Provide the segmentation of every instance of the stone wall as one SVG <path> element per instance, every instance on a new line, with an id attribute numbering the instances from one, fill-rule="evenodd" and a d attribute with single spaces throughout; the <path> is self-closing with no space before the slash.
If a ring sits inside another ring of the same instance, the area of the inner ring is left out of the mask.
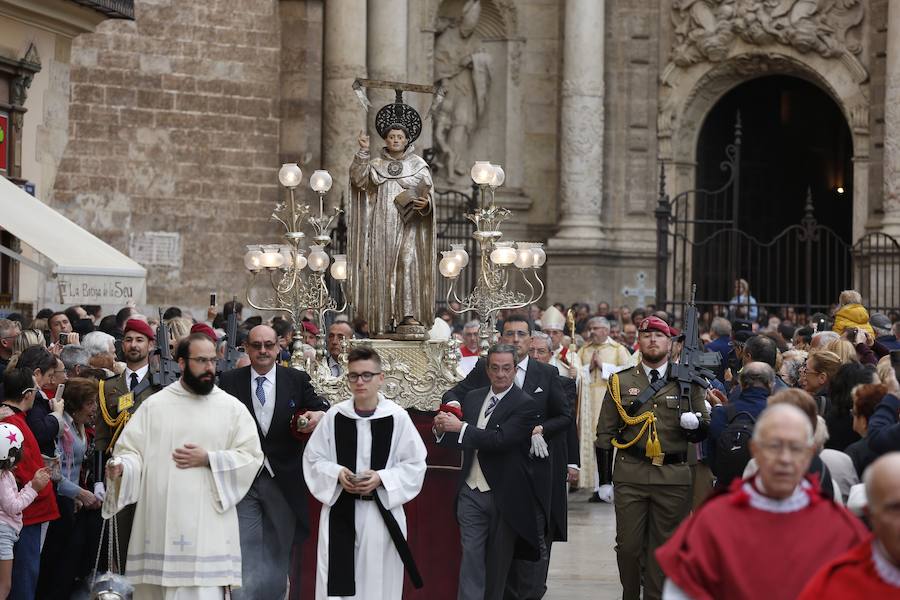
<path id="1" fill-rule="evenodd" d="M 70 139 L 61 162 L 50 202 L 58 210 L 148 267 L 148 304 L 177 303 L 184 306 L 205 306 L 208 292 L 216 289 L 220 297 L 241 296 L 245 277 L 241 259 L 246 242 L 277 241 L 277 231 L 268 218 L 279 193 L 276 174 L 279 163 L 279 77 L 281 38 L 277 3 L 272 0 L 206 0 L 200 3 L 177 0 L 136 0 L 136 21 L 106 21 L 94 34 L 81 36 L 72 44 Z"/>

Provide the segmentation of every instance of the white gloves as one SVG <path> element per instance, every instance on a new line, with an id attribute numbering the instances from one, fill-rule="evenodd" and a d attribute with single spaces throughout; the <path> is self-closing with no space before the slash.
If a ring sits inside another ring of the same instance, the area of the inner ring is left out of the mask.
<path id="1" fill-rule="evenodd" d="M 94 486 L 93 492 L 97 499 L 103 502 L 105 498 L 106 493 L 105 486 L 103 482 L 96 482 Z"/>
<path id="2" fill-rule="evenodd" d="M 613 484 L 605 484 L 600 486 L 597 493 L 600 499 L 607 503 L 613 503 L 614 499 Z"/>
<path id="3" fill-rule="evenodd" d="M 696 414 L 691 412 L 686 412 L 681 415 L 680 422 L 681 427 L 687 430 L 694 430 L 698 428 L 700 422 Z"/>
<path id="4" fill-rule="evenodd" d="M 531 445 L 530 454 L 538 458 L 547 458 L 549 455 L 549 448 L 542 434 L 534 434 L 531 438 Z"/>

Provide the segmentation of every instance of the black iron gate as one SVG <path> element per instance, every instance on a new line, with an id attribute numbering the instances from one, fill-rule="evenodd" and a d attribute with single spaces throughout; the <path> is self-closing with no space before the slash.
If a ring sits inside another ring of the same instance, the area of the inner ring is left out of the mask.
<path id="1" fill-rule="evenodd" d="M 440 251 L 450 250 L 452 244 L 461 244 L 470 257 L 468 267 L 460 272 L 457 290 L 473 290 L 479 262 L 477 245 L 472 235 L 474 224 L 465 216 L 478 209 L 478 186 L 473 185 L 470 195 L 456 190 L 441 191 L 435 190 L 433 196 L 436 215 L 436 251 L 440 260 Z M 446 296 L 451 282 L 437 273 L 435 285 L 435 301 L 438 307 L 447 306 Z"/>
<path id="2" fill-rule="evenodd" d="M 868 233 L 852 246 L 832 229 L 817 222 L 813 196 L 808 190 L 802 220 L 784 229 L 769 241 L 759 240 L 738 228 L 739 209 L 741 126 L 738 114 L 734 142 L 727 147 L 721 167 L 728 175 L 725 185 L 711 191 L 699 189 L 683 192 L 670 199 L 666 193 L 664 172 L 661 168 L 659 200 L 655 212 L 657 223 L 657 305 L 671 313 L 679 323 L 693 283 L 697 283 L 697 302 L 703 312 L 755 318 L 765 311 L 783 313 L 790 307 L 801 313 L 828 312 L 842 289 L 858 289 L 870 310 L 889 311 L 900 307 L 900 243 L 884 233 Z M 738 279 L 748 282 L 749 294 L 738 294 L 736 286 Z"/>

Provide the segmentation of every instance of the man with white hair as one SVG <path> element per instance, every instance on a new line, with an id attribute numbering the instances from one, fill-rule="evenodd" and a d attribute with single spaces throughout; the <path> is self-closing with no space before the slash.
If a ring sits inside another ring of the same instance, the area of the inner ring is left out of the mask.
<path id="1" fill-rule="evenodd" d="M 900 596 L 900 521 L 897 517 L 900 512 L 900 452 L 892 452 L 881 457 L 869 466 L 864 473 L 864 481 L 868 503 L 866 510 L 875 538 L 867 540 L 823 567 L 809 583 L 800 596 L 800 600 L 823 600 L 853 598 L 894 598 Z"/>
<path id="2" fill-rule="evenodd" d="M 594 492 L 589 501 L 598 502 L 603 500 L 600 496 L 600 477 L 597 470 L 597 461 L 594 444 L 597 424 L 603 400 L 607 392 L 607 381 L 611 372 L 636 364 L 637 355 L 632 356 L 624 346 L 610 337 L 610 322 L 604 317 L 593 317 L 588 321 L 589 341 L 578 353 L 582 366 L 582 382 L 579 397 L 579 434 L 582 468 L 579 480 L 579 487 L 593 489 Z"/>
<path id="3" fill-rule="evenodd" d="M 106 353 L 115 354 L 115 339 L 112 335 L 99 331 L 95 331 L 86 335 L 81 342 L 81 346 L 88 352 L 91 357 Z"/>
<path id="4" fill-rule="evenodd" d="M 461 358 L 458 366 L 458 370 L 464 378 L 474 367 L 480 357 L 480 322 L 477 320 L 473 320 L 466 323 L 463 328 L 463 343 L 460 347 Z"/>
<path id="5" fill-rule="evenodd" d="M 840 339 L 840 335 L 832 331 L 820 331 L 813 334 L 810 346 L 810 351 L 818 349 L 824 349 L 833 341 Z"/>
<path id="6" fill-rule="evenodd" d="M 804 478 L 815 451 L 813 429 L 807 416 L 796 406 L 780 403 L 766 408 L 757 422 L 751 442 L 751 452 L 760 469 L 751 479 L 734 481 L 728 492 L 713 496 L 683 523 L 667 543 L 657 550 L 656 557 L 666 577 L 662 598 L 666 600 L 713 598 L 724 600 L 748 598 L 794 599 L 817 570 L 829 561 L 868 538 L 868 533 L 860 521 L 841 507 L 822 497 L 816 484 Z"/>

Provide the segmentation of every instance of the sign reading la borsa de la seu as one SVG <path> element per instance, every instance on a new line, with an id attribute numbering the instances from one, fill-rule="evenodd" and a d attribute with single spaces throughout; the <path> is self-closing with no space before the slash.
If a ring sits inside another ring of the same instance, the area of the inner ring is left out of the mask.
<path id="1" fill-rule="evenodd" d="M 123 304 L 128 302 L 143 303 L 146 296 L 146 280 L 142 278 L 106 275 L 85 275 L 59 274 L 56 282 L 62 304 Z"/>

